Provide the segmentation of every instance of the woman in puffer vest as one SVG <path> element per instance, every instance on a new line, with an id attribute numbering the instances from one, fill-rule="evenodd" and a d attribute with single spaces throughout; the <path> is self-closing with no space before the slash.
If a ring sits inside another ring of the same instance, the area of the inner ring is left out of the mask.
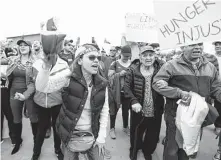
<path id="1" fill-rule="evenodd" d="M 89 149 L 84 152 L 87 154 L 89 160 L 100 160 L 104 159 L 104 147 L 106 135 L 106 129 L 108 120 L 109 108 L 108 103 L 107 80 L 99 75 L 98 71 L 99 67 L 99 62 L 101 58 L 97 50 L 94 46 L 89 44 L 85 44 L 79 48 L 76 52 L 76 58 L 71 67 L 71 73 L 70 77 L 66 77 L 66 81 L 60 77 L 55 81 L 61 87 L 63 86 L 62 98 L 63 102 L 56 124 L 57 131 L 61 139 L 63 148 L 64 160 L 72 159 L 77 160 L 79 155 L 79 152 L 70 151 L 70 142 L 72 141 L 71 137 L 75 131 L 85 131 L 93 133 L 95 140 L 93 146 Z M 41 84 L 43 88 L 47 88 L 48 90 L 53 91 L 53 89 L 56 84 L 51 83 L 47 83 L 45 86 L 42 78 Z M 36 86 L 36 89 L 40 87 L 41 86 Z"/>

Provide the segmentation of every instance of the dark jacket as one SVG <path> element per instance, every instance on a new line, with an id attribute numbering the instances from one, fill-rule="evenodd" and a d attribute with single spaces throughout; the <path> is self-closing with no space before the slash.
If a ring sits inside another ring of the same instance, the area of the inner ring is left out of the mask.
<path id="1" fill-rule="evenodd" d="M 213 55 L 208 53 L 203 53 L 203 56 L 207 58 L 207 60 L 215 66 L 219 74 L 219 64 L 217 59 L 216 56 Z"/>
<path id="2" fill-rule="evenodd" d="M 208 102 L 208 98 L 211 96 L 216 99 L 220 101 L 221 101 L 221 84 L 218 78 L 218 73 L 214 65 L 208 61 L 205 57 L 202 56 L 200 63 L 196 69 L 195 71 L 194 69 L 190 63 L 186 60 L 184 56 L 180 57 L 182 58 L 172 60 L 166 63 L 160 70 L 156 75 L 154 78 L 153 84 L 153 88 L 159 93 L 167 97 L 165 108 L 165 113 L 174 117 L 176 116 L 177 104 L 176 105 L 177 100 L 181 98 L 181 91 L 187 91 L 187 92 L 191 91 L 197 93 L 203 97 L 205 97 L 207 102 Z M 168 86 L 161 89 L 158 88 L 155 82 L 159 81 L 157 80 L 164 80 L 168 82 Z"/>
<path id="3" fill-rule="evenodd" d="M 66 146 L 68 142 L 69 142 L 71 134 L 75 128 L 76 125 L 81 115 L 85 105 L 88 94 L 88 90 L 86 82 L 82 74 L 81 69 L 79 65 L 76 65 L 73 70 L 73 73 L 70 79 L 70 81 L 69 86 L 63 89 L 62 97 L 63 101 L 63 104 L 56 122 L 56 128 L 59 135 L 61 139 Z M 92 111 L 92 132 L 97 139 L 100 125 L 99 121 L 100 115 L 105 101 L 105 91 L 108 83 L 107 82 L 103 77 L 98 74 L 93 77 L 93 85 L 91 93 L 91 100 L 90 100 Z"/>
<path id="4" fill-rule="evenodd" d="M 134 60 L 129 68 L 125 78 L 124 91 L 125 97 L 130 99 L 132 105 L 136 103 L 140 103 L 142 106 L 144 101 L 145 85 L 145 79 L 141 73 L 140 70 L 140 64 L 141 66 L 140 60 L 136 59 L 138 60 Z M 158 94 L 155 90 L 152 89 L 153 102 L 154 106 L 154 113 L 155 117 L 163 114 L 164 103 L 164 99 L 162 95 Z M 159 70 L 163 64 L 163 62 L 159 60 L 156 60 L 154 63 L 154 71 L 152 79 L 153 82 L 153 78 Z"/>

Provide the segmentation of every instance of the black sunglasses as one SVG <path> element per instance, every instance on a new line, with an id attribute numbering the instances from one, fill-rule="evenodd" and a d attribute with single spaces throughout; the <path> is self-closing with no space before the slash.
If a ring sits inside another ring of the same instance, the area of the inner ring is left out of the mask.
<path id="1" fill-rule="evenodd" d="M 89 57 L 88 55 L 89 60 L 94 61 L 97 57 L 98 61 L 101 61 L 101 56 L 90 55 Z"/>

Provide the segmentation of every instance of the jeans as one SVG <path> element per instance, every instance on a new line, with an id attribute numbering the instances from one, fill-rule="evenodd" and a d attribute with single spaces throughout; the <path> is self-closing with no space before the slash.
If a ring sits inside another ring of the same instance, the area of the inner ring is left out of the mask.
<path id="1" fill-rule="evenodd" d="M 12 111 L 10 105 L 10 96 L 9 89 L 7 88 L 1 88 L 1 138 L 2 140 L 3 126 L 4 122 L 4 118 L 5 116 L 8 122 L 9 134 L 9 135 L 11 139 L 12 140 L 13 140 L 15 136 L 14 137 L 13 128 L 13 118 Z"/>
<path id="2" fill-rule="evenodd" d="M 176 141 L 176 128 L 177 130 L 175 123 L 175 117 L 174 117 L 170 115 L 165 113 L 166 131 L 166 136 L 163 155 L 163 160 L 189 160 L 189 158 L 186 154 L 184 150 L 178 147 L 178 145 Z"/>
<path id="3" fill-rule="evenodd" d="M 104 160 L 104 155 L 99 155 L 98 151 L 98 147 L 96 146 L 97 147 L 93 147 L 87 151 L 86 152 L 88 159 L 89 160 Z M 62 144 L 62 148 L 64 156 L 64 160 L 79 160 L 79 153 L 77 152 L 72 152 Z"/>
<path id="4" fill-rule="evenodd" d="M 46 132 L 50 124 L 51 119 L 52 119 L 52 123 L 54 139 L 54 145 L 55 151 L 59 151 L 60 150 L 61 140 L 56 131 L 56 127 L 55 126 L 56 120 L 60 111 L 61 105 L 54 106 L 50 108 L 45 108 L 40 106 L 36 104 L 35 103 L 37 110 L 38 108 L 39 117 L 38 128 L 37 133 L 36 142 L 34 146 L 34 154 L 39 155 L 40 155 L 41 151 L 41 148 L 43 144 L 45 138 Z"/>
<path id="5" fill-rule="evenodd" d="M 124 93 L 121 93 L 121 97 L 122 111 L 123 127 L 126 128 L 128 127 L 128 121 L 129 115 L 130 103 L 129 99 L 125 98 L 123 94 Z M 119 109 L 115 107 L 115 113 L 114 115 L 110 115 L 110 128 L 115 128 L 116 117 Z"/>
<path id="6" fill-rule="evenodd" d="M 27 89 L 19 89 L 11 88 L 10 93 L 10 104 L 12 112 L 14 119 L 14 123 L 22 123 L 22 117 L 24 105 L 26 105 L 27 111 L 28 109 L 29 117 L 30 121 L 33 123 L 37 123 L 38 121 L 38 110 L 35 108 L 33 98 L 31 97 L 28 99 L 24 101 L 22 101 L 15 99 L 14 98 L 16 92 L 21 93 L 22 93 Z"/>

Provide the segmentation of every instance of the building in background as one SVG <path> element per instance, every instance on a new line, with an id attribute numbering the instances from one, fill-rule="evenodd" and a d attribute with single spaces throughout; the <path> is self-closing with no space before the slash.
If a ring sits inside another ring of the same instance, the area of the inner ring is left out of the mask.
<path id="1" fill-rule="evenodd" d="M 36 40 L 40 41 L 40 33 L 38 33 L 34 34 L 22 35 L 10 37 L 7 37 L 7 39 L 13 40 L 11 45 L 14 45 L 12 46 L 16 45 L 18 40 L 22 39 L 30 41 L 32 43 L 34 43 L 32 42 Z"/>

